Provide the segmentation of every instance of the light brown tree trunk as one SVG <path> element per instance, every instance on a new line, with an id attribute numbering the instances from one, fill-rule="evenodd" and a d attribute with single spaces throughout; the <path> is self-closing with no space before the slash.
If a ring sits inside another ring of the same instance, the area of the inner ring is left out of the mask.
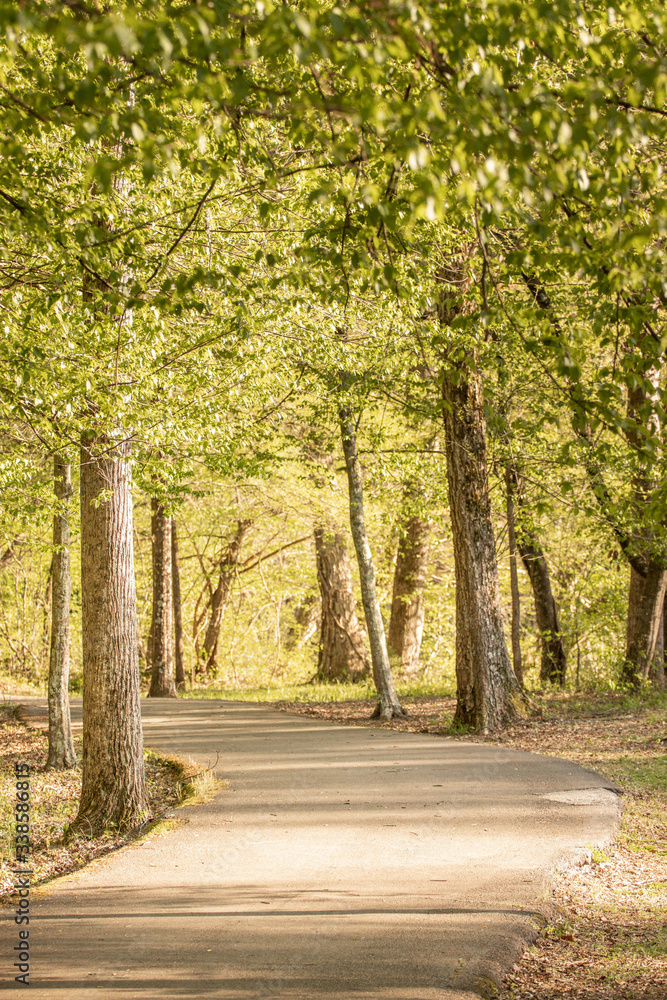
<path id="1" fill-rule="evenodd" d="M 663 608 L 660 623 L 658 627 L 658 634 L 655 652 L 649 665 L 648 678 L 653 687 L 660 691 L 664 692 L 667 685 L 667 678 L 665 674 L 665 604 L 667 601 L 667 586 L 664 599 L 663 597 Z"/>
<path id="2" fill-rule="evenodd" d="M 506 506 L 508 533 L 510 574 L 512 612 L 511 621 L 512 659 L 514 672 L 520 685 L 523 686 L 523 675 L 520 638 L 520 597 L 518 575 L 514 501 L 514 477 L 509 466 L 506 470 Z"/>
<path id="3" fill-rule="evenodd" d="M 342 441 L 348 479 L 351 531 L 356 551 L 367 632 L 369 637 L 373 677 L 379 698 L 374 715 L 384 719 L 405 715 L 397 696 L 391 671 L 379 601 L 377 595 L 372 557 L 365 524 L 361 470 L 357 452 L 355 429 L 349 409 L 342 407 L 339 412 Z"/>
<path id="4" fill-rule="evenodd" d="M 210 608 L 210 616 L 203 645 L 206 660 L 204 669 L 207 673 L 217 665 L 217 650 L 220 632 L 232 580 L 239 561 L 240 553 L 243 540 L 251 524 L 249 520 L 238 521 L 236 533 L 228 546 L 224 551 L 219 562 L 219 574 L 218 583 L 211 599 Z"/>
<path id="5" fill-rule="evenodd" d="M 428 564 L 431 523 L 417 516 L 410 516 L 407 522 L 399 524 L 399 536 L 393 584 L 391 613 L 387 639 L 390 652 L 400 658 L 401 668 L 409 679 L 417 677 L 423 632 L 425 609 L 424 594 Z"/>
<path id="6" fill-rule="evenodd" d="M 184 643 L 182 617 L 182 607 L 179 552 L 177 525 L 177 519 L 173 516 L 171 525 L 172 587 L 173 604 L 174 636 L 175 681 L 177 688 L 183 687 L 185 683 L 184 660 Z"/>
<path id="7" fill-rule="evenodd" d="M 53 541 L 51 626 L 48 698 L 49 743 L 47 768 L 60 770 L 75 767 L 76 759 L 71 729 L 68 683 L 70 663 L 70 609 L 71 593 L 70 534 L 68 508 L 72 493 L 70 463 L 55 455 L 54 460 L 54 492 L 62 507 L 53 517 Z"/>
<path id="8" fill-rule="evenodd" d="M 666 651 L 665 636 L 665 617 L 667 610 L 667 589 L 666 589 L 660 626 L 658 632 L 658 642 L 656 647 L 656 651 L 649 669 L 649 679 L 655 688 L 660 691 L 665 691 L 667 687 L 667 677 L 665 667 L 665 655 Z"/>
<path id="9" fill-rule="evenodd" d="M 148 697 L 176 697 L 173 664 L 173 605 L 172 582 L 172 518 L 165 513 L 164 507 L 153 497 L 151 503 L 153 599 L 152 609 L 151 682 Z"/>
<path id="10" fill-rule="evenodd" d="M 135 580 L 134 567 L 131 480 L 128 442 L 113 446 L 109 440 L 93 443 L 85 439 L 81 452 L 81 545 L 83 669 L 83 774 L 79 812 L 72 827 L 91 834 L 110 827 L 128 828 L 143 823 L 149 815 L 144 766 L 140 698 Z"/>
<path id="11" fill-rule="evenodd" d="M 655 529 L 649 520 L 635 533 L 634 548 L 645 553 L 641 559 L 642 575 L 632 566 L 629 586 L 625 658 L 621 673 L 621 681 L 635 689 L 651 676 L 656 677 L 659 686 L 663 675 L 657 666 L 660 658 L 659 645 L 667 580 L 667 557 L 664 552 L 655 552 Z M 640 449 L 644 443 L 644 430 L 651 430 L 660 441 L 660 429 L 653 415 L 644 429 L 643 412 L 648 400 L 656 404 L 661 373 L 657 367 L 642 374 L 653 386 L 647 393 L 644 381 L 629 390 L 627 405 L 628 417 L 640 426 L 629 429 L 629 439 Z M 634 477 L 634 498 L 640 521 L 648 501 L 655 486 L 651 469 L 645 468 Z"/>
<path id="12" fill-rule="evenodd" d="M 341 532 L 318 526 L 314 531 L 316 554 L 317 575 L 321 598 L 321 625 L 318 660 L 317 678 L 326 681 L 357 681 L 367 674 L 369 666 L 364 643 L 364 635 L 358 621 L 352 578 L 345 537 Z"/>
<path id="13" fill-rule="evenodd" d="M 659 646 L 663 612 L 667 582 L 667 570 L 650 558 L 647 562 L 647 574 L 644 579 L 631 567 L 631 573 L 626 631 L 626 645 L 625 660 L 621 673 L 621 679 L 628 685 L 636 689 L 650 676 L 656 679 L 658 688 L 664 675 L 664 667 L 661 675 L 659 668 L 660 652 Z"/>

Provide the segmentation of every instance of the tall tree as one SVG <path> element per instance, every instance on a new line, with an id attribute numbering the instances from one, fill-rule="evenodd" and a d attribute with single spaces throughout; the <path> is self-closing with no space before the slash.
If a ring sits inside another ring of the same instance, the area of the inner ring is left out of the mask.
<path id="1" fill-rule="evenodd" d="M 638 529 L 631 543 L 640 560 L 631 567 L 629 585 L 625 659 L 620 677 L 634 689 L 650 677 L 660 678 L 660 668 L 663 657 L 659 648 L 663 623 L 663 610 L 667 585 L 667 552 L 659 525 L 654 525 L 652 516 L 646 517 L 656 486 L 653 470 L 655 463 L 645 460 L 640 462 L 633 478 L 633 498 Z M 659 403 L 660 365 L 654 365 L 628 388 L 627 403 L 630 442 L 636 449 L 641 449 L 648 432 L 661 450 L 661 428 L 655 411 Z"/>
<path id="2" fill-rule="evenodd" d="M 513 668 L 519 684 L 523 686 L 523 672 L 520 633 L 521 620 L 520 607 L 520 597 L 517 560 L 517 547 L 515 525 L 515 507 L 514 502 L 515 484 L 512 469 L 508 466 L 505 473 L 506 496 L 506 506 L 509 552 L 512 611 L 511 618 L 512 657 Z"/>
<path id="3" fill-rule="evenodd" d="M 356 681 L 366 674 L 369 666 L 365 649 L 364 636 L 358 620 L 350 565 L 345 537 L 339 529 L 317 526 L 314 532 L 318 583 L 321 597 L 321 626 L 318 657 L 317 677 L 326 681 Z"/>
<path id="4" fill-rule="evenodd" d="M 73 827 L 94 833 L 112 826 L 127 828 L 141 824 L 149 815 L 143 755 L 133 541 L 133 520 L 129 441 L 94 440 L 88 435 L 83 438 L 81 453 L 81 562 L 83 657 L 83 760 L 81 800 Z"/>
<path id="5" fill-rule="evenodd" d="M 398 699 L 391 670 L 379 600 L 377 596 L 373 562 L 365 523 L 364 510 L 362 473 L 357 451 L 356 432 L 350 408 L 343 404 L 339 410 L 340 427 L 348 481 L 351 531 L 355 547 L 359 569 L 362 598 L 370 647 L 373 676 L 378 695 L 378 703 L 373 715 L 385 719 L 405 715 Z"/>
<path id="6" fill-rule="evenodd" d="M 494 535 L 487 478 L 486 427 L 482 381 L 476 363 L 475 350 L 453 337 L 454 343 L 443 360 L 442 379 L 442 398 L 450 514 L 452 524 L 456 588 L 456 661 L 457 693 L 456 722 L 486 732 L 495 731 L 516 718 L 522 709 L 522 692 L 509 660 L 502 620 Z M 442 287 L 438 303 L 438 320 L 444 333 L 462 316 L 471 314 L 476 307 L 471 297 L 472 281 L 469 264 L 472 252 L 471 247 L 440 272 Z"/>
<path id="7" fill-rule="evenodd" d="M 175 679 L 176 687 L 179 688 L 185 685 L 184 653 L 184 638 L 182 616 L 182 606 L 179 551 L 178 534 L 178 526 L 176 518 L 172 516 L 171 529 L 172 584 L 174 632 L 174 649 Z"/>
<path id="8" fill-rule="evenodd" d="M 216 587 L 211 596 L 209 619 L 203 645 L 204 659 L 203 670 L 208 673 L 215 667 L 217 659 L 217 653 L 220 631 L 229 595 L 231 584 L 238 567 L 243 541 L 252 523 L 249 519 L 240 519 L 237 523 L 235 534 L 224 548 L 218 560 L 218 581 Z"/>
<path id="9" fill-rule="evenodd" d="M 172 517 L 166 513 L 161 501 L 154 497 L 151 502 L 152 568 L 153 592 L 150 654 L 151 658 L 151 682 L 149 692 L 149 697 L 177 697 L 174 677 L 173 644 L 172 529 Z"/>
<path id="10" fill-rule="evenodd" d="M 47 769 L 67 769 L 76 765 L 76 758 L 71 729 L 68 689 L 70 658 L 70 618 L 71 584 L 69 506 L 72 494 L 71 473 L 71 464 L 59 454 L 54 459 L 54 491 L 60 506 L 53 518 L 52 611 L 48 689 L 48 718 L 49 722 L 48 739 L 49 743 Z"/>
<path id="11" fill-rule="evenodd" d="M 563 686 L 566 678 L 567 659 L 560 624 L 558 609 L 553 593 L 547 559 L 537 534 L 525 520 L 519 526 L 516 536 L 516 546 L 530 580 L 533 593 L 536 621 L 540 636 L 541 661 L 540 668 L 540 679 L 543 684 L 552 683 Z M 507 467 L 508 496 L 516 497 L 518 508 L 526 508 L 522 477 L 515 462 Z"/>
<path id="12" fill-rule="evenodd" d="M 425 607 L 424 594 L 428 564 L 431 523 L 422 516 L 411 513 L 399 520 L 399 534 L 393 583 L 391 613 L 387 637 L 389 651 L 400 659 L 401 667 L 407 677 L 415 679 L 418 671 L 424 623 Z M 409 505 L 415 491 L 414 483 L 407 489 L 407 501 Z"/>

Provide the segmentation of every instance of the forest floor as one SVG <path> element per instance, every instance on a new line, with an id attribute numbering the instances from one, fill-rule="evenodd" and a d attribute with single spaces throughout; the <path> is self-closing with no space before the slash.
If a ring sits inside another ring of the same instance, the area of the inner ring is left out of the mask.
<path id="1" fill-rule="evenodd" d="M 94 859 L 116 850 L 161 827 L 166 830 L 177 821 L 172 810 L 182 803 L 193 804 L 208 797 L 208 785 L 214 778 L 202 779 L 194 765 L 182 759 L 144 751 L 151 818 L 138 830 L 125 832 L 109 831 L 96 837 L 77 836 L 65 842 L 64 831 L 76 814 L 81 785 L 81 765 L 66 771 L 44 770 L 48 754 L 48 740 L 45 716 L 40 713 L 22 718 L 15 712 L 15 706 L 0 705 L 0 899 L 11 897 L 16 877 L 11 872 L 14 856 L 15 761 L 30 764 L 30 810 L 32 847 L 30 865 L 34 873 L 30 882 L 35 885 L 79 869 Z M 81 737 L 74 736 L 74 744 L 80 762 Z"/>
<path id="2" fill-rule="evenodd" d="M 381 727 L 468 740 L 498 743 L 517 749 L 566 758 L 609 777 L 624 789 L 624 813 L 617 841 L 603 850 L 593 850 L 591 864 L 558 872 L 554 878 L 543 927 L 535 943 L 506 978 L 502 995 L 510 1000 L 667 1000 L 667 926 L 664 919 L 667 905 L 667 699 L 654 696 L 642 700 L 618 694 L 549 694 L 534 696 L 543 714 L 520 723 L 495 737 L 472 736 L 451 728 L 456 701 L 452 698 L 420 697 L 402 699 L 410 715 L 387 723 L 369 719 L 374 700 L 327 702 L 275 702 L 275 707 L 341 724 Z"/>

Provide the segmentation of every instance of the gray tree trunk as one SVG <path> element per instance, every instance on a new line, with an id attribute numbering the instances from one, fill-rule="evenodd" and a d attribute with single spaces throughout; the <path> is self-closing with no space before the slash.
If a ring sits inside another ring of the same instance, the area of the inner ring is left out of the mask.
<path id="1" fill-rule="evenodd" d="M 47 769 L 68 769 L 77 765 L 71 729 L 68 685 L 70 662 L 70 611 L 71 591 L 70 534 L 68 508 L 72 493 L 70 463 L 55 455 L 54 460 L 54 490 L 57 498 L 63 506 L 53 517 L 53 541 L 51 627 L 48 696 L 49 743 Z"/>
<path id="2" fill-rule="evenodd" d="M 520 637 L 520 597 L 518 575 L 514 501 L 514 477 L 509 467 L 506 471 L 506 505 L 508 532 L 510 573 L 512 610 L 511 624 L 512 654 L 513 669 L 519 683 L 523 687 L 523 674 Z"/>
<path id="3" fill-rule="evenodd" d="M 149 815 L 143 755 L 133 541 L 133 517 L 128 442 L 112 447 L 111 441 L 96 442 L 96 447 L 86 438 L 81 448 L 81 545 L 83 669 L 83 774 L 79 812 L 71 828 L 94 834 L 108 827 L 131 828 L 145 821 Z"/>
<path id="4" fill-rule="evenodd" d="M 177 527 L 177 521 L 173 516 L 171 526 L 172 584 L 173 604 L 174 638 L 175 683 L 178 689 L 185 685 L 184 657 L 184 640 L 183 633 L 179 551 Z"/>
<path id="5" fill-rule="evenodd" d="M 424 594 L 428 564 L 431 524 L 418 516 L 413 516 L 399 526 L 399 536 L 393 584 L 391 613 L 387 639 L 390 652 L 400 659 L 401 667 L 408 678 L 414 679 L 418 673 L 424 623 L 425 605 Z"/>
<path id="6" fill-rule="evenodd" d="M 405 715 L 397 696 L 391 671 L 379 601 L 377 597 L 372 557 L 365 524 L 361 470 L 356 447 L 356 434 L 349 409 L 342 407 L 339 412 L 342 441 L 348 479 L 351 529 L 358 562 L 363 606 L 370 647 L 373 676 L 379 699 L 374 715 L 384 719 Z"/>
<path id="7" fill-rule="evenodd" d="M 358 681 L 368 672 L 369 664 L 365 648 L 364 635 L 358 620 L 351 570 L 345 538 L 341 532 L 319 526 L 314 530 L 318 582 L 321 598 L 321 626 L 318 659 L 317 678 L 326 681 Z"/>
<path id="8" fill-rule="evenodd" d="M 173 604 L 172 581 L 172 520 L 157 499 L 153 498 L 151 502 L 153 601 L 152 605 L 151 646 L 151 683 L 148 697 L 176 697 L 173 662 Z"/>

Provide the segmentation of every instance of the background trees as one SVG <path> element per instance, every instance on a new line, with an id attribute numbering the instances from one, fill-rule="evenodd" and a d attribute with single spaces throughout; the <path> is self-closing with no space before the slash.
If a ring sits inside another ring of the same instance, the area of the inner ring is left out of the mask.
<path id="1" fill-rule="evenodd" d="M 90 716 L 83 814 L 91 821 L 133 822 L 142 810 L 138 705 L 140 647 L 153 695 L 170 695 L 187 680 L 269 684 L 281 676 L 357 679 L 367 670 L 362 612 L 383 713 L 400 712 L 387 652 L 399 677 L 457 686 L 459 723 L 494 729 L 528 706 L 509 659 L 510 601 L 507 518 L 513 504 L 514 523 L 513 651 L 527 684 L 558 683 L 574 682 L 664 683 L 665 520 L 663 315 L 666 295 L 664 249 L 665 29 L 660 12 L 632 2 L 624 7 L 490 3 L 262 4 L 56 6 L 47 1 L 2 11 L 4 152 L 0 174 L 3 330 L 0 361 L 4 554 L 0 557 L 0 640 L 5 668 L 39 684 L 45 676 L 47 646 L 64 651 L 64 591 L 59 582 L 61 539 L 46 540 L 45 467 L 82 444 L 80 557 L 73 556 L 73 672 L 101 711 Z M 114 646 L 123 696 L 111 729 L 135 754 L 106 798 L 116 803 L 104 821 L 92 789 L 105 787 L 97 732 L 112 683 L 97 651 Z M 304 426 L 315 433 L 328 470 L 316 480 Z M 344 524 L 350 522 L 360 577 L 346 569 Z M 116 585 L 118 615 L 106 619 L 96 595 Z M 418 511 L 400 514 L 414 494 Z"/>

